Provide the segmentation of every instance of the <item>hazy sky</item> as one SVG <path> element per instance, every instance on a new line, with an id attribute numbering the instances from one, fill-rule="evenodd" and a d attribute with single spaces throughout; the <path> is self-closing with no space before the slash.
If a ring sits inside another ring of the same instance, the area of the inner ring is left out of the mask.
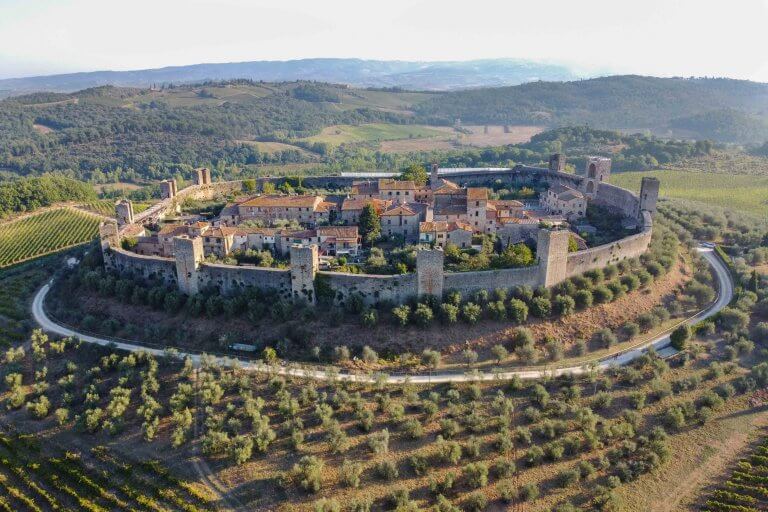
<path id="1" fill-rule="evenodd" d="M 209 62 L 292 59 L 314 57 L 354 57 L 376 59 L 426 60 L 461 60 L 504 57 L 533 59 L 568 64 L 583 72 L 622 73 L 627 72 L 665 76 L 725 76 L 768 81 L 768 0 L 504 0 L 500 1 L 404 0 L 215 0 L 0 0 L 0 77 L 109 69 L 124 70 Z"/>

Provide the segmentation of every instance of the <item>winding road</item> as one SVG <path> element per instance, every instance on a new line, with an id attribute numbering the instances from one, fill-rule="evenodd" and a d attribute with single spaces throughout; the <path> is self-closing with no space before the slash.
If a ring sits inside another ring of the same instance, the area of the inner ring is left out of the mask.
<path id="1" fill-rule="evenodd" d="M 386 376 L 385 384 L 461 382 L 483 380 L 507 380 L 517 377 L 524 379 L 532 379 L 569 374 L 577 375 L 594 370 L 604 371 L 612 367 L 626 365 L 646 352 L 651 347 L 658 351 L 664 349 L 675 351 L 670 346 L 669 332 L 667 332 L 631 350 L 607 357 L 583 362 L 578 366 L 555 368 L 521 369 L 505 371 L 460 373 L 452 372 L 437 372 L 429 374 L 391 375 Z M 32 310 L 34 319 L 44 331 L 63 337 L 77 337 L 84 342 L 106 346 L 111 345 L 120 350 L 131 351 L 144 351 L 159 356 L 165 355 L 163 350 L 126 342 L 116 341 L 78 332 L 54 321 L 46 314 L 43 305 L 51 283 L 47 283 L 39 290 L 33 299 Z M 382 376 L 341 372 L 336 368 L 328 366 L 324 370 L 316 368 L 311 369 L 291 366 L 268 366 L 262 363 L 232 358 L 220 358 L 221 363 L 227 365 L 238 364 L 242 369 L 282 375 L 321 380 L 337 379 L 365 383 L 382 382 Z M 731 275 L 727 267 L 711 248 L 700 246 L 696 249 L 710 263 L 718 282 L 718 293 L 716 301 L 698 314 L 688 320 L 688 324 L 694 324 L 716 314 L 731 302 L 734 291 L 734 287 Z M 179 352 L 180 357 L 190 356 L 194 364 L 200 365 L 201 355 Z"/>

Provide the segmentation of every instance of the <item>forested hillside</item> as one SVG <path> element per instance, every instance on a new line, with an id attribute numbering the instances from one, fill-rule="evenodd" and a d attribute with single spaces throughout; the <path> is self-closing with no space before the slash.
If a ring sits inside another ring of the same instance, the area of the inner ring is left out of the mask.
<path id="1" fill-rule="evenodd" d="M 62 201 L 77 201 L 92 200 L 96 198 L 96 193 L 90 185 L 75 180 L 53 175 L 48 175 L 40 177 L 20 179 L 0 185 L 0 219 L 13 213 L 28 211 Z"/>
<path id="2" fill-rule="evenodd" d="M 453 123 L 457 118 L 466 123 L 518 124 L 523 123 L 542 123 L 550 125 L 581 124 L 586 123 L 603 128 L 635 128 L 666 129 L 672 119 L 690 116 L 718 109 L 738 109 L 754 115 L 765 116 L 768 112 L 768 85 L 753 82 L 727 79 L 675 79 L 633 76 L 613 76 L 588 80 L 568 82 L 537 82 L 511 87 L 462 91 L 434 97 L 416 107 L 419 115 L 436 123 Z"/>

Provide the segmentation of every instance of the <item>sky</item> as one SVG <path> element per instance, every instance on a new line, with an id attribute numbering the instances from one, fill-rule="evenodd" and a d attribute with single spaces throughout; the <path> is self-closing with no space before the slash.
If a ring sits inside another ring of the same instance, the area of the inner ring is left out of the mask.
<path id="1" fill-rule="evenodd" d="M 520 58 L 567 65 L 581 74 L 633 73 L 660 76 L 723 76 L 768 82 L 768 0 L 503 0 L 499 1 L 411 0 L 130 0 L 0 0 L 0 78 L 5 78 L 78 71 L 143 69 L 186 64 L 328 57 L 429 61 L 492 58 Z"/>

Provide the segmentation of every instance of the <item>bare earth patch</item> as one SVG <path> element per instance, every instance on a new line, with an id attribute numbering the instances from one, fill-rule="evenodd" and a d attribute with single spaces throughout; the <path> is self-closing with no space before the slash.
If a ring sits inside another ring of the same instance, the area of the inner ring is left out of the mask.
<path id="1" fill-rule="evenodd" d="M 308 333 L 309 345 L 330 346 L 344 345 L 360 348 L 366 344 L 382 354 L 409 352 L 418 354 L 426 347 L 437 348 L 447 355 L 445 363 L 457 363 L 461 351 L 469 346 L 479 352 L 481 362 L 491 358 L 490 349 L 493 345 L 509 341 L 516 327 L 507 322 L 483 321 L 473 326 L 461 323 L 449 327 L 436 323 L 430 330 L 411 326 L 402 328 L 383 321 L 374 329 L 364 329 L 353 319 L 339 326 L 331 326 L 324 320 L 307 321 L 298 319 L 283 323 L 266 321 L 255 327 L 246 317 L 226 318 L 192 318 L 181 314 L 174 316 L 142 306 L 133 306 L 86 292 L 80 299 L 83 309 L 98 318 L 102 313 L 116 319 L 120 325 L 136 325 L 136 334 L 118 333 L 122 336 L 134 338 L 141 333 L 144 325 L 161 326 L 171 332 L 183 333 L 165 341 L 180 347 L 213 351 L 224 350 L 228 344 L 236 342 L 273 344 L 292 335 L 298 330 Z M 604 327 L 617 328 L 661 303 L 664 298 L 675 294 L 689 277 L 681 259 L 676 266 L 649 289 L 634 292 L 612 303 L 596 306 L 563 319 L 542 321 L 532 319 L 526 325 L 538 339 L 548 334 L 562 341 L 567 350 L 579 339 L 588 340 L 594 332 Z M 350 365 L 362 366 L 362 361 L 351 361 Z M 227 336 L 220 342 L 223 333 Z"/>
<path id="2" fill-rule="evenodd" d="M 33 124 L 33 128 L 39 133 L 43 134 L 47 134 L 55 131 L 55 130 L 47 126 L 40 124 Z"/>
<path id="3" fill-rule="evenodd" d="M 392 140 L 381 142 L 380 149 L 385 152 L 409 152 L 453 149 L 463 147 L 488 147 L 524 143 L 530 141 L 531 137 L 543 131 L 545 127 L 535 126 L 509 126 L 507 132 L 502 125 L 490 125 L 486 127 L 479 125 L 462 126 L 462 129 L 472 131 L 468 134 L 455 131 L 452 127 L 430 127 L 437 130 L 445 132 L 446 136 L 429 138 Z"/>

